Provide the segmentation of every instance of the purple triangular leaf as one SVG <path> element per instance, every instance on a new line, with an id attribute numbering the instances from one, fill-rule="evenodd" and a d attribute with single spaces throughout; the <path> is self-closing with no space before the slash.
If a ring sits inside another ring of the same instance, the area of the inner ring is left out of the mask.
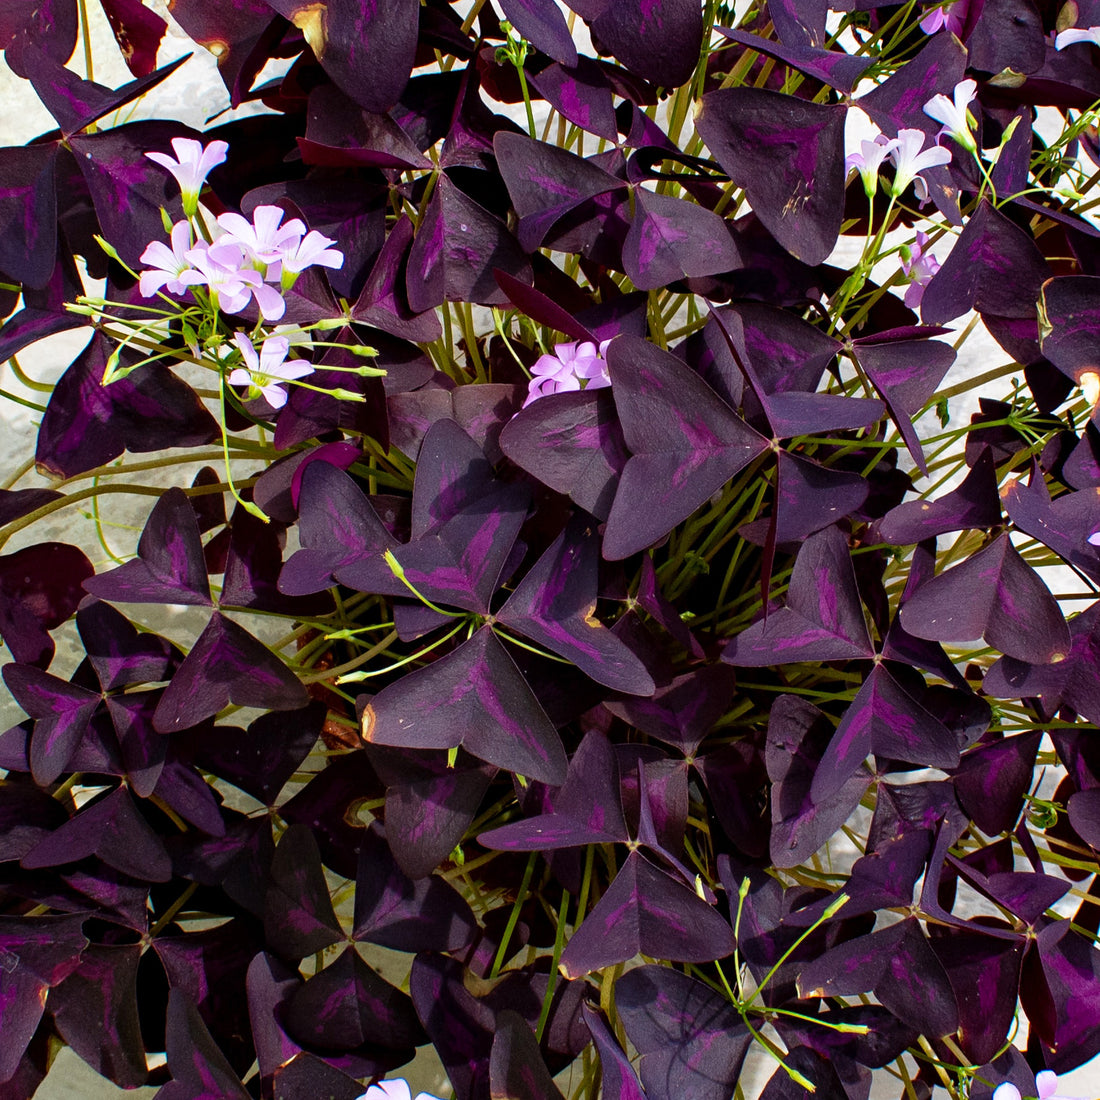
<path id="1" fill-rule="evenodd" d="M 314 462 L 303 472 L 299 522 L 300 548 L 284 563 L 278 582 L 280 591 L 294 595 L 317 592 L 336 584 L 335 574 L 358 564 L 362 564 L 361 579 L 369 584 L 368 577 L 377 575 L 385 584 L 392 575 L 382 556 L 386 550 L 397 549 L 397 542 L 382 523 L 369 500 L 349 475 L 327 462 Z"/>
<path id="2" fill-rule="evenodd" d="M 592 23 L 592 29 L 597 39 L 631 72 L 667 89 L 671 89 L 687 81 L 692 74 L 698 61 L 704 28 L 701 7 L 692 0 L 617 0 L 613 3 L 600 5 L 600 11 Z"/>
<path id="3" fill-rule="evenodd" d="M 527 513 L 530 494 L 525 485 L 510 485 L 486 496 L 409 544 L 397 547 L 393 554 L 410 584 L 431 602 L 457 607 L 485 616 L 490 614 L 489 604 Z"/>
<path id="4" fill-rule="evenodd" d="M 811 797 L 816 801 L 827 799 L 840 790 L 872 752 L 880 760 L 899 760 L 926 766 L 950 768 L 959 764 L 959 754 L 954 735 L 936 718 L 907 693 L 883 665 L 877 665 L 866 678 L 844 715 L 818 766 L 811 788 Z"/>
<path id="5" fill-rule="evenodd" d="M 1050 271 L 1032 237 L 984 200 L 964 227 L 951 252 L 926 287 L 921 302 L 921 317 L 928 324 L 942 324 L 972 309 L 1005 317 L 1033 316 L 1041 285 L 1050 275 Z"/>
<path id="6" fill-rule="evenodd" d="M 552 0 L 501 0 L 501 9 L 520 34 L 540 51 L 563 65 L 571 67 L 576 65 L 578 60 L 577 50 L 564 15 Z"/>
<path id="7" fill-rule="evenodd" d="M 709 986 L 667 967 L 645 964 L 628 971 L 615 984 L 616 1006 L 627 1036 L 641 1056 L 638 1069 L 648 1100 L 728 1100 L 737 1085 L 745 1055 L 752 1043 L 752 1035 L 729 1000 Z"/>
<path id="8" fill-rule="evenodd" d="M 797 557 L 789 586 L 787 606 L 754 623 L 729 641 L 721 659 L 734 665 L 756 667 L 800 661 L 840 660 L 855 657 L 873 657 L 874 653 L 865 622 L 845 537 L 836 527 L 828 527 L 805 541 Z"/>
<path id="9" fill-rule="evenodd" d="M 601 1075 L 601 1095 L 607 1100 L 646 1100 L 646 1095 L 639 1082 L 631 1062 L 614 1037 L 604 1016 L 585 1003 L 582 1007 L 583 1016 L 599 1055 Z"/>
<path id="10" fill-rule="evenodd" d="M 1064 705 L 1072 706 L 1077 713 L 1091 722 L 1100 721 L 1100 677 L 1098 673 L 1100 653 L 1100 603 L 1095 603 L 1070 621 L 1071 649 L 1066 660 L 1049 664 L 1041 664 L 1006 656 L 993 663 L 983 681 L 983 691 L 996 698 L 1037 699 L 1044 714 L 1052 716 Z"/>
<path id="11" fill-rule="evenodd" d="M 656 867 L 636 851 L 632 851 L 605 893 L 572 936 L 561 957 L 559 969 L 570 980 L 602 968 L 624 962 L 638 954 L 684 962 L 712 961 L 730 954 L 735 946 L 732 930 L 719 913 L 682 882 Z"/>
<path id="12" fill-rule="evenodd" d="M 512 660 L 489 626 L 483 626 L 475 635 L 457 649 L 381 690 L 369 703 L 363 715 L 363 739 L 370 743 L 418 748 L 455 748 L 462 744 L 470 753 L 499 767 L 555 786 L 563 782 L 567 761 L 558 734 Z"/>
<path id="13" fill-rule="evenodd" d="M 520 410 L 505 426 L 499 444 L 507 457 L 552 489 L 569 495 L 576 504 L 598 519 L 605 520 L 609 514 L 619 476 L 629 459 L 612 396 L 605 388 L 549 395 Z"/>
<path id="14" fill-rule="evenodd" d="M 936 499 L 907 501 L 893 508 L 877 523 L 877 531 L 882 540 L 892 545 L 908 545 L 945 533 L 973 528 L 991 528 L 1001 523 L 1001 510 L 992 451 L 989 447 L 983 447 L 978 457 L 962 482 L 957 488 Z"/>
<path id="15" fill-rule="evenodd" d="M 79 967 L 58 988 L 53 998 L 52 1012 L 60 1035 L 87 1064 L 122 1088 L 131 1089 L 146 1083 L 148 1074 L 136 991 L 139 961 L 144 949 L 141 944 L 103 945 L 92 943 L 82 954 Z"/>
<path id="16" fill-rule="evenodd" d="M 901 609 L 900 620 L 906 630 L 917 637 L 943 642 L 965 642 L 982 638 L 1006 655 L 1045 664 L 1063 661 L 1070 652 L 1070 635 L 1058 605 L 1038 574 L 1021 558 L 1006 533 L 959 565 L 940 574 L 917 590 Z"/>
<path id="17" fill-rule="evenodd" d="M 109 866 L 143 881 L 166 882 L 172 877 L 171 862 L 161 840 L 137 810 L 129 793 L 122 787 L 85 807 L 24 857 L 21 865 L 28 869 L 66 865 L 95 854 Z"/>
<path id="18" fill-rule="evenodd" d="M 441 328 L 435 311 L 416 312 L 409 305 L 406 289 L 408 254 L 413 241 L 413 222 L 404 216 L 393 226 L 351 313 L 353 319 L 380 329 L 398 338 L 412 341 L 429 343 L 441 337 Z"/>
<path id="19" fill-rule="evenodd" d="M 76 620 L 82 643 L 104 691 L 144 683 L 153 683 L 167 679 L 169 670 L 179 655 L 171 643 L 155 634 L 139 632 L 126 617 L 110 605 L 99 600 L 85 601 L 77 613 Z"/>
<path id="20" fill-rule="evenodd" d="M 271 883 L 265 899 L 264 921 L 266 940 L 281 956 L 297 959 L 318 952 L 342 939 L 343 932 L 333 910 L 316 841 L 308 827 L 296 824 L 290 826 L 282 836 L 271 865 Z"/>
<path id="21" fill-rule="evenodd" d="M 89 579 L 84 587 L 97 598 L 126 603 L 154 603 L 210 605 L 211 601 L 203 550 L 196 516 L 184 491 L 173 486 L 159 498 L 147 520 L 138 544 L 138 557 L 113 570 Z"/>
<path id="22" fill-rule="evenodd" d="M 544 1061 L 532 1029 L 519 1014 L 511 1010 L 505 1010 L 498 1013 L 489 1064 L 490 1096 L 493 1100 L 564 1100 L 563 1095 L 556 1085 Z"/>
<path id="23" fill-rule="evenodd" d="M 399 1052 L 407 1057 L 425 1037 L 408 996 L 381 978 L 362 960 L 353 948 L 342 952 L 338 958 L 293 991 L 281 1015 L 281 1022 L 296 1041 L 328 1051 L 349 1051 L 367 1044 Z"/>
<path id="24" fill-rule="evenodd" d="M 595 619 L 599 563 L 599 539 L 594 527 L 581 515 L 572 520 L 521 581 L 495 617 L 499 623 L 518 632 L 573 663 L 594 680 L 615 690 L 636 695 L 650 695 L 654 689 L 653 681 L 641 660 L 607 628 Z"/>
<path id="25" fill-rule="evenodd" d="M 385 112 L 394 106 L 407 84 L 416 54 L 418 19 L 417 0 L 389 0 L 384 9 L 341 0 L 331 0 L 319 9 L 295 0 L 273 0 L 270 6 L 298 27 L 327 74 L 336 85 L 368 111 Z"/>
<path id="26" fill-rule="evenodd" d="M 216 714 L 230 703 L 273 710 L 297 710 L 310 702 L 305 688 L 279 657 L 236 623 L 215 611 L 163 695 L 154 715 L 154 726 L 165 733 L 191 727 Z"/>
<path id="27" fill-rule="evenodd" d="M 20 706 L 36 720 L 29 751 L 30 766 L 36 782 L 43 786 L 51 785 L 64 771 L 91 718 L 101 699 L 99 694 L 57 678 L 31 665 L 14 663 L 3 666 L 4 682 Z"/>
<path id="28" fill-rule="evenodd" d="M 382 829 L 376 824 L 366 831 L 360 847 L 356 886 L 353 935 L 356 940 L 370 942 L 396 950 L 411 952 L 434 949 L 459 950 L 472 939 L 477 925 L 470 908 L 454 888 L 437 875 L 412 880 L 398 867 Z"/>
<path id="29" fill-rule="evenodd" d="M 127 450 L 134 452 L 158 451 L 169 446 L 187 447 L 209 443 L 219 437 L 218 425 L 191 388 L 160 363 L 149 363 L 138 367 L 126 376 L 104 387 L 101 381 L 110 351 L 106 338 L 97 334 L 83 352 L 75 359 L 55 386 L 40 427 L 35 458 L 38 467 L 60 478 L 71 477 L 109 462 Z"/>
<path id="30" fill-rule="evenodd" d="M 228 1100 L 247 1100 L 249 1095 L 208 1030 L 190 996 L 177 987 L 169 992 L 166 1027 L 167 1061 L 173 1080 L 157 1091 L 155 1100 L 200 1100 L 213 1094 Z"/>
<path id="31" fill-rule="evenodd" d="M 430 874 L 460 843 L 481 804 L 482 798 L 496 770 L 460 751 L 453 767 L 435 752 L 413 752 L 369 745 L 367 750 L 374 767 L 387 785 L 385 812 L 387 842 L 400 868 L 412 878 L 418 879 Z"/>
<path id="32" fill-rule="evenodd" d="M 647 190 L 638 185 L 634 190 L 635 212 L 622 251 L 624 269 L 634 286 L 641 290 L 659 289 L 678 279 L 718 274 L 742 266 L 739 254 L 726 222 L 719 216 L 693 202 Z"/>
<path id="33" fill-rule="evenodd" d="M 493 277 L 493 268 L 500 268 L 523 280 L 531 280 L 531 269 L 517 242 L 500 220 L 464 193 L 441 173 L 409 254 L 407 281 L 408 305 L 418 313 L 451 301 L 472 302 L 484 305 L 500 305 L 508 301 Z"/>
<path id="34" fill-rule="evenodd" d="M 844 176 L 843 139 L 846 111 L 844 105 L 821 105 L 761 88 L 728 88 L 706 94 L 696 112 L 695 127 L 724 170 L 737 185 L 743 187 L 753 211 L 781 245 L 796 258 L 812 266 L 822 263 L 832 250 L 839 233 L 843 209 Z"/>
<path id="35" fill-rule="evenodd" d="M 520 220 L 517 229 L 519 242 L 525 251 L 531 252 L 542 245 L 554 224 L 590 199 L 625 188 L 626 183 L 596 164 L 558 147 L 520 135 L 502 132 L 494 138 L 494 152 L 514 208 Z"/>
<path id="36" fill-rule="evenodd" d="M 622 336 L 609 345 L 607 356 L 613 391 L 626 442 L 632 454 L 623 471 L 607 523 L 602 554 L 608 560 L 620 560 L 657 542 L 753 459 L 767 449 L 767 441 L 741 420 L 695 372 L 669 353 L 642 339 Z"/>
<path id="37" fill-rule="evenodd" d="M 0 920 L 0 957 L 5 962 L 0 968 L 0 1025 L 5 1041 L 0 1046 L 0 1082 L 7 1082 L 13 1077 L 41 1019 L 49 988 L 57 985 L 75 969 L 89 941 L 80 931 L 85 915 L 74 916 L 44 915 L 32 919 L 5 915 Z"/>
<path id="38" fill-rule="evenodd" d="M 629 836 L 620 798 L 618 764 L 610 744 L 602 733 L 593 730 L 585 735 L 571 760 L 564 784 L 553 800 L 551 812 L 530 817 L 480 834 L 477 841 L 487 847 L 505 850 L 540 851 L 565 848 L 597 843 L 626 842 Z"/>
<path id="39" fill-rule="evenodd" d="M 865 768 L 858 766 L 836 791 L 824 798 L 811 798 L 811 787 L 818 765 L 834 730 L 823 713 L 803 698 L 782 694 L 772 706 L 768 723 L 766 757 L 768 776 L 772 783 L 770 799 L 772 823 L 770 843 L 771 858 L 777 867 L 793 867 L 804 863 L 846 822 L 870 783 L 871 777 Z"/>
<path id="40" fill-rule="evenodd" d="M 613 142 L 618 142 L 618 128 L 613 102 L 613 86 L 598 63 L 589 57 L 581 57 L 567 65 L 555 63 L 529 77 L 530 82 L 556 111 L 582 129 Z"/>
<path id="41" fill-rule="evenodd" d="M 273 805 L 285 785 L 317 742 L 326 714 L 325 705 L 315 700 L 302 710 L 273 712 L 259 716 L 250 724 L 247 733 L 215 725 L 202 726 L 179 736 L 178 752 L 201 768 L 234 785 L 266 805 Z"/>

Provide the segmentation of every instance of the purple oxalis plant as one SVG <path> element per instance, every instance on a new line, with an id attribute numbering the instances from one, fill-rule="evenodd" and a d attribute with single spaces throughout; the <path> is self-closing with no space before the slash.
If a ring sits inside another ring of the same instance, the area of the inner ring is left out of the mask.
<path id="1" fill-rule="evenodd" d="M 11 717 L 0 751 L 0 1100 L 31 1098 L 63 1044 L 120 1087 L 156 1086 L 162 1098 L 516 1099 L 723 1100 L 756 1082 L 764 1099 L 864 1100 L 885 1082 L 906 1098 L 1056 1100 L 1057 1078 L 1100 1056 L 1100 752 L 1100 435 L 1100 228 L 1093 222 L 1100 10 L 1083 3 L 834 4 L 768 0 L 742 15 L 718 0 L 504 0 L 476 5 L 174 1 L 177 28 L 214 57 L 233 110 L 197 130 L 162 117 L 123 121 L 131 105 L 171 91 L 179 64 L 158 62 L 167 23 L 135 0 L 100 0 L 133 80 L 111 89 L 82 71 L 77 0 L 0 6 L 0 51 L 56 125 L 24 146 L 0 149 L 0 397 L 31 408 L 38 434 L 0 486 L 0 631 Z M 57 380 L 45 381 L 42 341 L 64 331 L 84 340 Z M 966 338 L 982 326 L 1002 352 L 974 354 Z"/>

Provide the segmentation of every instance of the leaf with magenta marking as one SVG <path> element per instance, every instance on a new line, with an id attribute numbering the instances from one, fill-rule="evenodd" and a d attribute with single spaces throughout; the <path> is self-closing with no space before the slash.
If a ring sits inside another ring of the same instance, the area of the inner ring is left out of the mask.
<path id="1" fill-rule="evenodd" d="M 496 621 L 570 661 L 598 683 L 634 695 L 650 695 L 654 689 L 653 681 L 641 660 L 619 638 L 595 618 L 599 565 L 599 537 L 586 518 L 577 514 L 532 567 L 497 614 Z"/>
<path id="2" fill-rule="evenodd" d="M 483 626 L 473 637 L 445 656 L 385 687 L 370 701 L 362 717 L 363 739 L 374 744 L 424 748 L 449 749 L 462 745 L 474 756 L 512 772 L 558 786 L 567 772 L 565 754 L 559 736 L 513 661 L 489 626 Z"/>
<path id="3" fill-rule="evenodd" d="M 154 725 L 160 731 L 169 733 L 193 726 L 216 714 L 230 703 L 273 710 L 295 710 L 305 707 L 310 700 L 305 687 L 276 654 L 236 623 L 215 611 L 164 693 L 154 715 Z"/>
<path id="4" fill-rule="evenodd" d="M 1006 655 L 1023 660 L 1048 664 L 1064 660 L 1070 651 L 1070 634 L 1057 603 L 1038 574 L 1020 556 L 1005 533 L 961 564 L 941 573 L 917 590 L 900 610 L 900 621 L 905 630 L 917 637 L 942 642 L 968 642 L 982 638 Z"/>
<path id="5" fill-rule="evenodd" d="M 628 1038 L 641 1057 L 637 1068 L 648 1100 L 729 1100 L 740 1077 L 744 1058 L 753 1041 L 751 1033 L 727 998 L 705 984 L 666 966 L 644 965 L 627 971 L 615 984 L 616 1007 Z"/>
<path id="6" fill-rule="evenodd" d="M 642 338 L 621 337 L 613 341 L 606 352 L 613 391 L 626 443 L 632 453 L 622 473 L 608 520 L 603 543 L 603 556 L 610 561 L 625 558 L 659 541 L 753 459 L 767 450 L 767 441 L 747 425 L 696 373 L 674 356 Z"/>
<path id="7" fill-rule="evenodd" d="M 846 106 L 823 105 L 768 90 L 744 87 L 717 90 L 704 95 L 694 121 L 698 132 L 735 185 L 743 187 L 753 211 L 778 242 L 795 257 L 812 266 L 822 263 L 832 250 L 839 234 L 844 204 L 844 131 Z"/>
<path id="8" fill-rule="evenodd" d="M 574 933 L 561 956 L 559 968 L 570 979 L 629 960 L 638 954 L 684 962 L 700 962 L 723 958 L 734 950 L 735 943 L 731 927 L 717 911 L 684 883 L 656 866 L 637 851 L 631 851 L 607 891 Z"/>
<path id="9" fill-rule="evenodd" d="M 869 638 L 845 536 L 836 527 L 828 527 L 805 540 L 797 556 L 788 591 L 787 604 L 752 625 L 729 641 L 721 659 L 736 666 L 758 667 L 804 661 L 835 660 L 874 656 L 874 649 Z"/>
<path id="10" fill-rule="evenodd" d="M 919 765 L 946 768 L 957 767 L 960 758 L 954 735 L 902 687 L 884 665 L 875 665 L 845 713 L 816 770 L 810 793 L 815 802 L 826 799 L 837 793 L 873 752 L 878 760 L 899 760 Z"/>

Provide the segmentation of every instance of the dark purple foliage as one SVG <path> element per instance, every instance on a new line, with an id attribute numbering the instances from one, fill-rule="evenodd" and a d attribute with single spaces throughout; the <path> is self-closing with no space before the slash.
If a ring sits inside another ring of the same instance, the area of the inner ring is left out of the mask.
<path id="1" fill-rule="evenodd" d="M 1097 887 L 1100 846 L 1100 442 L 1100 251 L 1085 192 L 1100 146 L 1089 110 L 1100 97 L 1097 47 L 1057 37 L 1100 24 L 1100 6 L 1000 0 L 934 6 L 773 0 L 744 12 L 697 0 L 501 0 L 496 4 L 173 0 L 172 17 L 215 62 L 235 108 L 205 131 L 128 113 L 177 66 L 156 67 L 166 23 L 137 0 L 100 0 L 133 79 L 114 89 L 84 78 L 76 0 L 0 1 L 0 49 L 57 128 L 0 154 L 0 399 L 26 403 L 38 433 L 0 488 L 0 622 L 6 691 L 27 716 L 0 738 L 0 1100 L 32 1096 L 62 1044 L 124 1089 L 153 1085 L 163 1100 L 356 1100 L 430 1046 L 458 1100 L 728 1100 L 766 1046 L 762 1100 L 868 1100 L 903 1057 L 913 1096 L 987 1100 L 1003 1080 L 1032 1096 L 1038 1070 L 1070 1071 L 1100 1052 Z M 278 208 L 285 236 L 240 261 L 249 292 L 186 281 L 230 245 L 204 239 Z M 862 110 L 889 141 L 920 138 L 940 163 L 909 174 L 892 146 L 874 188 L 853 166 L 844 131 Z M 147 295 L 152 257 L 199 198 L 206 218 L 159 289 Z M 160 163 L 215 140 L 229 145 L 200 181 Z M 49 375 L 50 336 L 90 328 L 66 369 Z M 295 272 L 294 219 L 333 249 Z M 965 94 L 971 117 L 942 134 L 933 97 Z M 277 377 L 272 294 L 297 337 Z M 999 345 L 985 365 L 965 343 L 972 310 Z"/>

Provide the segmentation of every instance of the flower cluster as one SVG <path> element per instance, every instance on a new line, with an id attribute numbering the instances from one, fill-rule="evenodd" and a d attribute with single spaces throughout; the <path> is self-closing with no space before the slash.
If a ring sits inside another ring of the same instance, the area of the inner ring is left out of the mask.
<path id="1" fill-rule="evenodd" d="M 610 340 L 604 340 L 598 347 L 592 342 L 555 344 L 555 354 L 543 354 L 531 369 L 532 377 L 524 408 L 540 397 L 553 393 L 609 387 L 611 383 L 604 355 Z"/>
<path id="2" fill-rule="evenodd" d="M 139 258 L 148 267 L 139 275 L 139 293 L 148 298 L 162 291 L 177 295 L 199 287 L 214 311 L 238 315 L 254 301 L 265 323 L 277 321 L 285 315 L 286 304 L 283 295 L 306 268 L 317 265 L 335 269 L 343 265 L 343 254 L 331 246 L 337 242 L 315 231 L 309 231 L 299 218 L 283 222 L 284 210 L 274 205 L 256 206 L 251 221 L 236 213 L 223 213 L 215 223 L 222 232 L 211 240 L 198 215 L 198 198 L 209 170 L 224 160 L 228 146 L 219 140 L 204 147 L 198 140 L 175 138 L 172 143 L 176 159 L 156 152 L 145 155 L 171 171 L 180 186 L 186 218 L 172 225 L 168 243 L 152 241 Z M 232 336 L 243 362 L 228 375 L 229 384 L 247 386 L 249 398 L 264 397 L 273 408 L 282 408 L 288 396 L 278 382 L 300 379 L 313 372 L 312 366 L 301 360 L 286 362 L 290 341 L 284 336 L 267 336 L 258 353 L 252 338 L 240 330 Z"/>

